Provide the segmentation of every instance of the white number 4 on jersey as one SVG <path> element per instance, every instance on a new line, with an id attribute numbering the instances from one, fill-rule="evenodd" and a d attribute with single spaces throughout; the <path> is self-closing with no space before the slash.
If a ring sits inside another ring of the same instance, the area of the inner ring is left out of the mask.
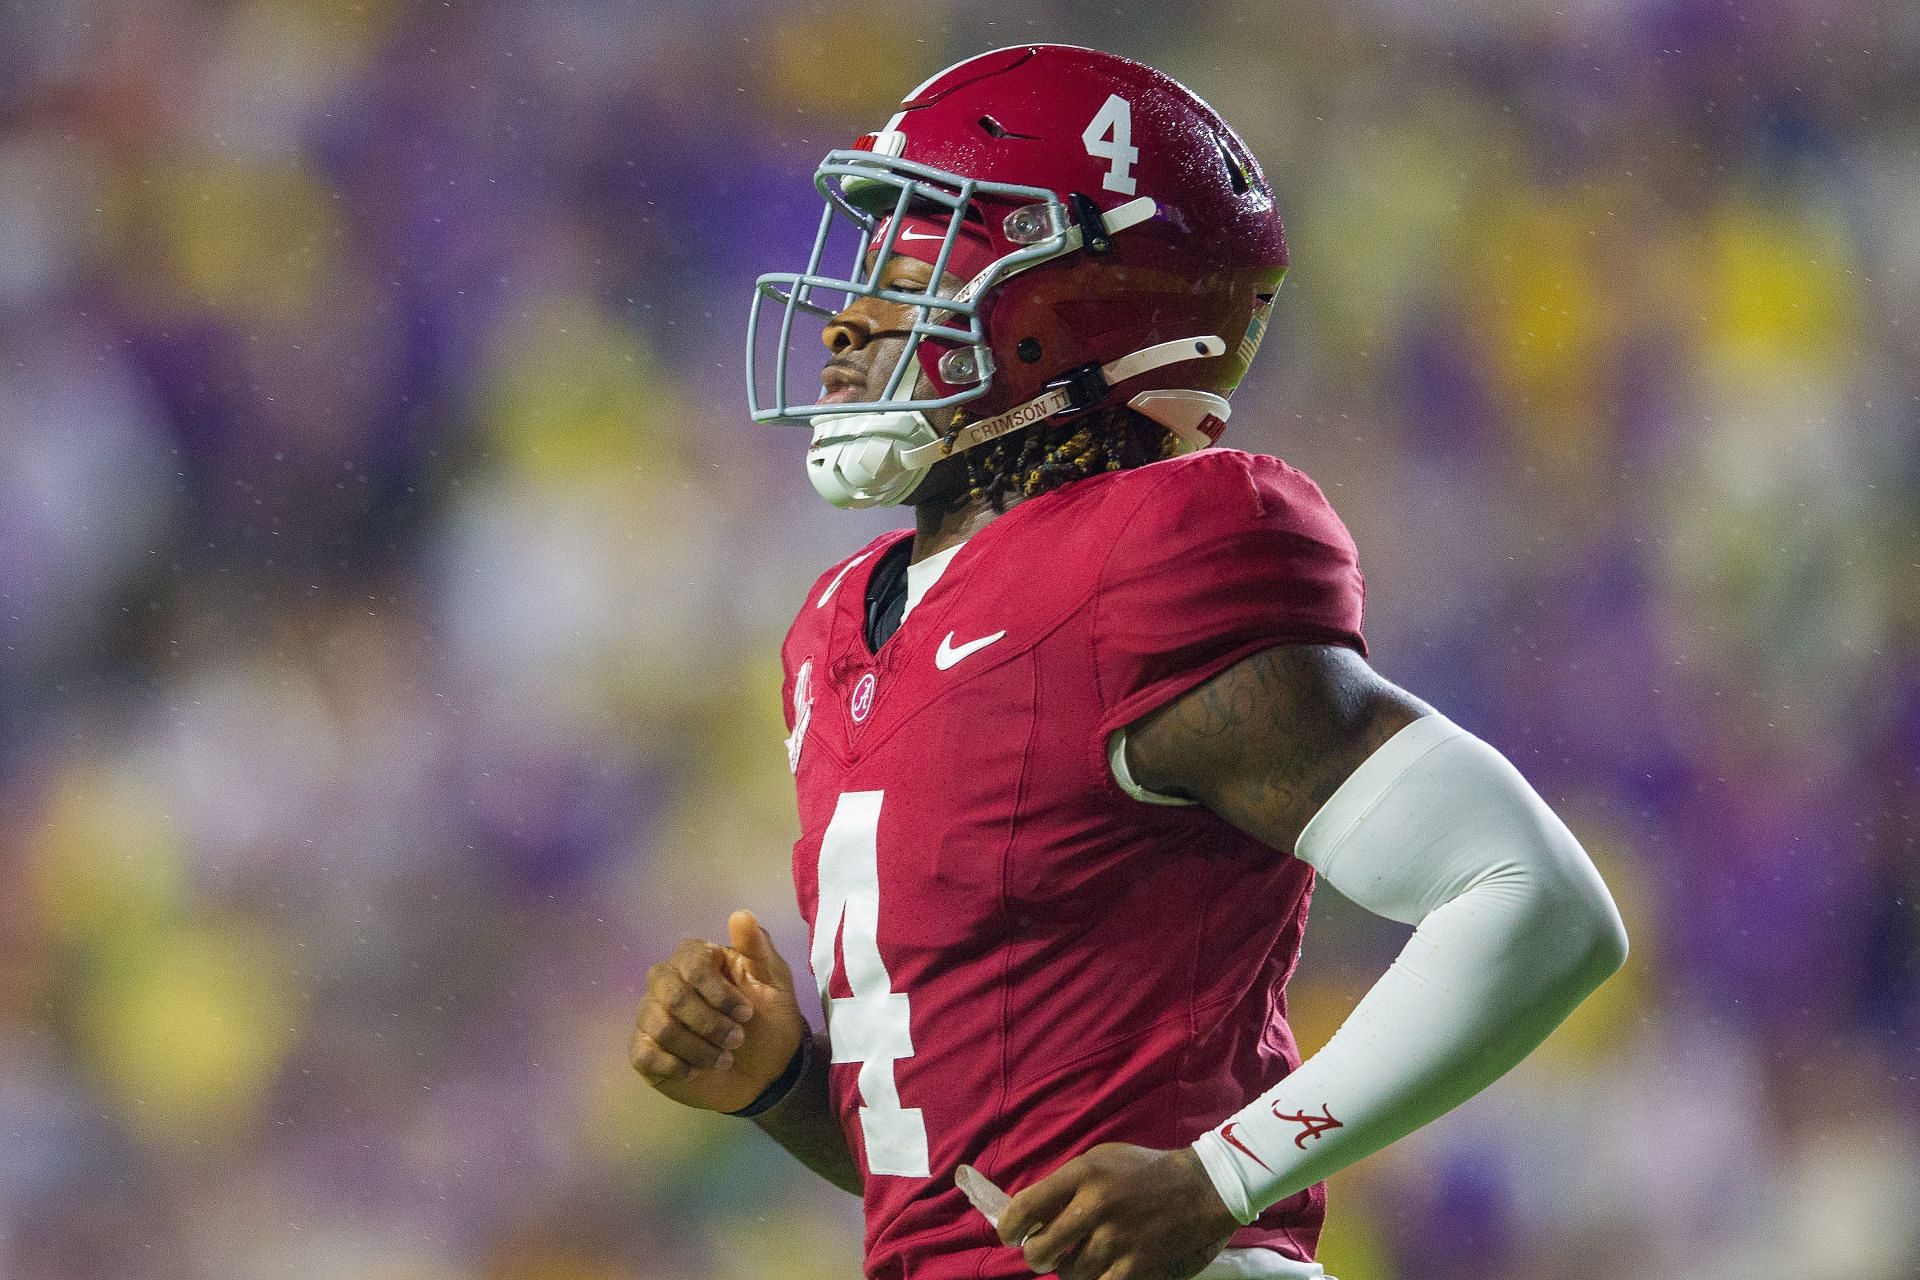
<path id="1" fill-rule="evenodd" d="M 894 1061 L 913 1056 L 909 995 L 894 991 L 877 943 L 879 909 L 878 828 L 884 791 L 842 792 L 822 839 L 818 867 L 818 896 L 811 951 L 812 965 L 826 1011 L 833 1062 L 859 1062 L 858 1083 L 863 1104 L 860 1115 L 868 1169 L 871 1173 L 929 1177 L 928 1143 L 922 1110 L 902 1107 L 894 1074 Z M 839 936 L 851 998 L 830 998 L 827 991 L 835 969 L 835 936 Z"/>

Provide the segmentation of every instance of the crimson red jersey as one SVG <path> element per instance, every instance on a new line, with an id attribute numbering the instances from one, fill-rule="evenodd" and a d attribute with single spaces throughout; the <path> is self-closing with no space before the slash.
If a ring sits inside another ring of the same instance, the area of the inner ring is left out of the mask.
<path id="1" fill-rule="evenodd" d="M 1015 1192 L 1096 1143 L 1118 1140 L 1166 1150 L 1189 1143 L 1296 1067 L 1299 1055 L 1285 1019 L 1284 985 L 1297 960 L 1314 873 L 1302 862 L 1264 846 L 1199 807 L 1160 807 L 1129 798 L 1110 776 L 1109 734 L 1239 660 L 1278 643 L 1339 643 L 1361 650 L 1361 578 L 1350 536 L 1311 479 L 1273 458 L 1215 449 L 1101 476 L 1019 503 L 973 536 L 877 655 L 865 643 L 865 589 L 876 561 L 910 531 L 888 533 L 820 578 L 782 647 L 801 828 L 792 867 L 833 1045 L 830 1094 L 865 1175 L 866 1275 L 874 1280 L 1015 1280 L 1032 1274 L 952 1184 L 963 1161 Z M 1325 1205 L 1319 1185 L 1273 1207 L 1232 1240 L 1310 1260 Z"/>

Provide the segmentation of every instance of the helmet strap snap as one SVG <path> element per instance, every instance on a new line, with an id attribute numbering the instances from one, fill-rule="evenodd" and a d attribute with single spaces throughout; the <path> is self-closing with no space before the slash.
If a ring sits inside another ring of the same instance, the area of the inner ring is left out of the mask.
<path id="1" fill-rule="evenodd" d="M 1057 411 L 1056 415 L 1078 412 L 1099 403 L 1106 397 L 1110 387 L 1101 365 L 1095 361 L 1070 370 L 1065 375 L 1046 384 L 1047 392 L 1063 392 L 1066 397 L 1065 407 Z"/>
<path id="2" fill-rule="evenodd" d="M 1092 199 L 1083 193 L 1074 192 L 1067 195 L 1067 206 L 1081 233 L 1080 239 L 1081 247 L 1088 253 L 1098 255 L 1111 251 L 1112 243 L 1106 219 Z"/>

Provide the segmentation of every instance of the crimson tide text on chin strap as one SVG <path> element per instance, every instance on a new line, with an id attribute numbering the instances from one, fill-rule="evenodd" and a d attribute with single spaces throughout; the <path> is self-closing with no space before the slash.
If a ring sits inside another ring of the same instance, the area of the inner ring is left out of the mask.
<path id="1" fill-rule="evenodd" d="M 1052 382 L 1042 394 L 1021 405 L 968 426 L 953 435 L 906 451 L 901 460 L 909 468 L 926 467 L 944 458 L 1063 413 L 1081 410 L 1100 402 L 1114 385 L 1172 363 L 1219 356 L 1225 352 L 1225 342 L 1215 334 L 1165 342 L 1137 351 L 1103 366 L 1089 363 Z M 1128 404 L 1161 421 L 1150 409 L 1170 414 L 1175 420 L 1162 422 L 1194 448 L 1208 443 L 1203 435 L 1196 441 L 1188 432 L 1198 432 L 1192 420 L 1175 408 L 1200 406 L 1224 421 L 1228 413 L 1227 400 L 1209 393 L 1189 392 L 1184 395 L 1205 400 L 1171 399 L 1155 393 L 1143 393 Z"/>
<path id="2" fill-rule="evenodd" d="M 847 508 L 898 504 L 909 499 L 931 467 L 943 459 L 1062 414 L 1083 410 L 1101 402 L 1116 384 L 1177 362 L 1217 357 L 1225 352 L 1225 341 L 1215 334 L 1159 343 L 1104 365 L 1087 364 L 1050 383 L 1041 396 L 943 438 L 921 411 L 897 411 L 815 416 L 807 461 L 807 475 L 815 490 L 832 505 Z M 1186 451 L 1207 446 L 1211 439 L 1198 425 L 1209 416 L 1225 421 L 1231 409 L 1224 398 L 1204 391 L 1159 391 L 1140 392 L 1127 405 L 1160 423 L 1180 438 Z"/>

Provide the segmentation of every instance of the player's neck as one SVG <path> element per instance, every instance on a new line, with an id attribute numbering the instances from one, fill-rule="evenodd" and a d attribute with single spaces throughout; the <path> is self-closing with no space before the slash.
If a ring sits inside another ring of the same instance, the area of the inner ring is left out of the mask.
<path id="1" fill-rule="evenodd" d="M 916 563 L 967 540 L 975 533 L 1021 500 L 1016 496 L 1007 500 L 1004 509 L 996 510 L 991 502 L 983 498 L 966 498 L 953 504 L 929 503 L 916 506 L 916 533 L 909 563 Z"/>

